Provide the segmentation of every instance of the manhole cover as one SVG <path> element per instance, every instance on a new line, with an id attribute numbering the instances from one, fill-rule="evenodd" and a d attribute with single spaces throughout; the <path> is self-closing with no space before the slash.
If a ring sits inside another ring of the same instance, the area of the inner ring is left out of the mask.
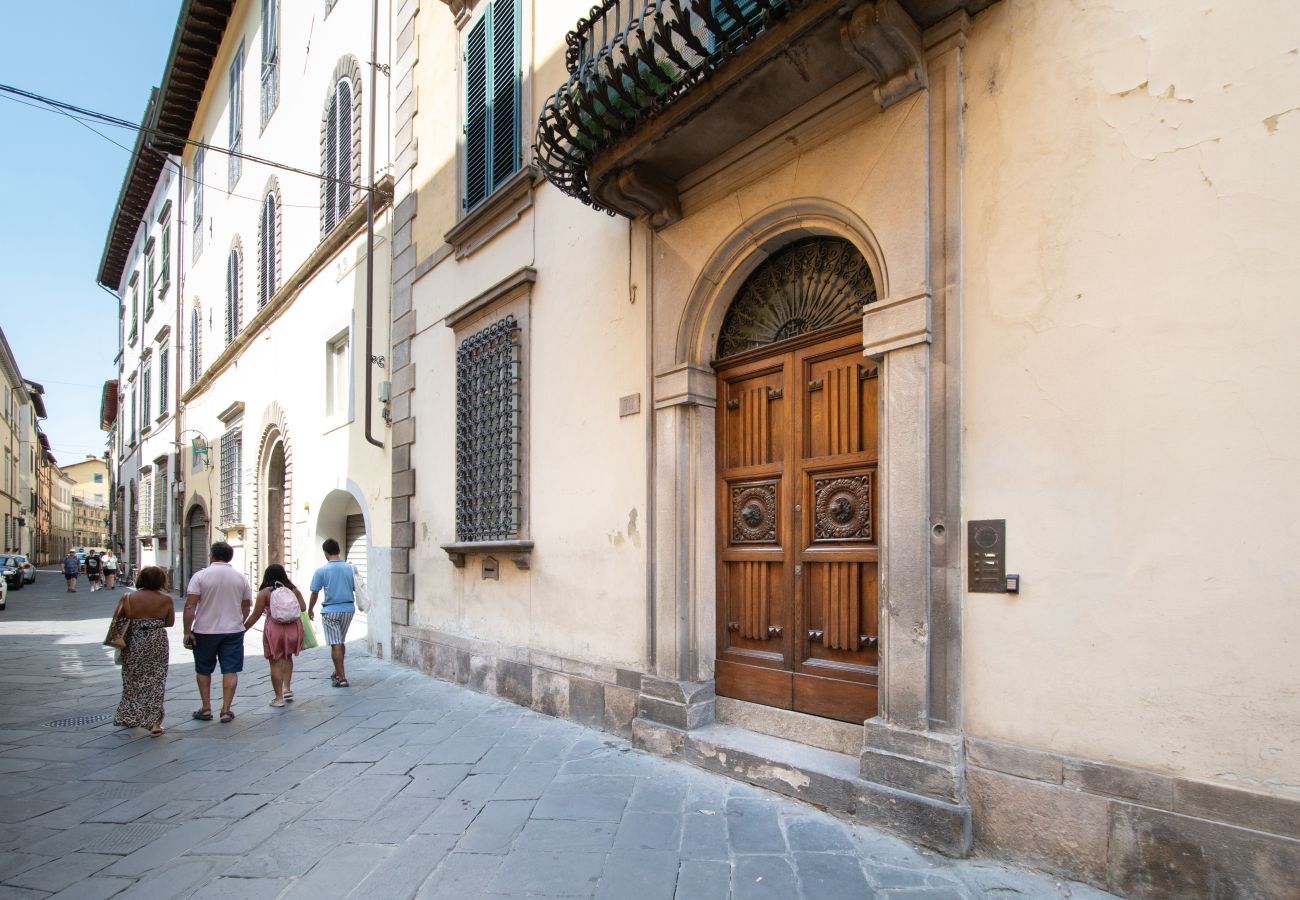
<path id="1" fill-rule="evenodd" d="M 52 728 L 73 728 L 91 725 L 97 725 L 110 720 L 114 717 L 110 714 L 100 714 L 96 715 L 86 715 L 62 719 L 44 723 L 43 727 Z"/>

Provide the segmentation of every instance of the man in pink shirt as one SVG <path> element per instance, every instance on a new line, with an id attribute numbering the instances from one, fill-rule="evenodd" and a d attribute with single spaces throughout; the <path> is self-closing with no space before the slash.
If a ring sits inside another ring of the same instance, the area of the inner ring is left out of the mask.
<path id="1" fill-rule="evenodd" d="M 189 581 L 183 616 L 184 646 L 193 651 L 201 707 L 192 714 L 193 718 L 206 721 L 213 719 L 211 707 L 211 677 L 219 660 L 221 666 L 223 701 L 220 713 L 220 722 L 227 723 L 235 718 L 231 708 L 243 663 L 245 630 L 243 625 L 251 609 L 251 587 L 246 577 L 232 568 L 233 548 L 223 541 L 212 544 L 209 566 L 195 573 Z"/>

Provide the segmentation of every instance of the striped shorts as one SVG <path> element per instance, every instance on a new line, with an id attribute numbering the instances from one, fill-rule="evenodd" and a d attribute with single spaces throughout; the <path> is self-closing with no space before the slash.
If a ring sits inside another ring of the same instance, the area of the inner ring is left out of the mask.
<path id="1" fill-rule="evenodd" d="M 326 643 L 330 645 L 337 645 L 345 643 L 348 629 L 354 616 L 354 612 L 342 612 L 336 613 L 322 612 L 322 620 L 326 636 Z"/>

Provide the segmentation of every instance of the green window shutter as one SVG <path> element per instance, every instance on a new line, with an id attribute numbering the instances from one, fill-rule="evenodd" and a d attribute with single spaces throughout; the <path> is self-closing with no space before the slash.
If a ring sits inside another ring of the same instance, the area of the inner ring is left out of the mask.
<path id="1" fill-rule="evenodd" d="M 489 194 L 488 175 L 489 133 L 489 65 L 487 33 L 492 10 L 488 10 L 467 34 L 465 54 L 465 182 L 464 203 L 465 209 L 472 208 Z"/>
<path id="2" fill-rule="evenodd" d="M 519 21 L 517 0 L 496 0 L 491 10 L 492 24 L 492 62 L 491 169 L 492 188 L 501 184 L 517 171 L 520 163 L 519 82 Z"/>

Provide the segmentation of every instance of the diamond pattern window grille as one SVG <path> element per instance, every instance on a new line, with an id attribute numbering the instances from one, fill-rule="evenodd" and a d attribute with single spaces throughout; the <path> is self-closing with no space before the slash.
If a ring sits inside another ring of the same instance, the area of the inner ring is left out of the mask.
<path id="1" fill-rule="evenodd" d="M 458 542 L 518 539 L 521 519 L 521 402 L 520 332 L 514 316 L 507 316 L 467 338 L 457 350 L 456 494 L 456 533 Z"/>

